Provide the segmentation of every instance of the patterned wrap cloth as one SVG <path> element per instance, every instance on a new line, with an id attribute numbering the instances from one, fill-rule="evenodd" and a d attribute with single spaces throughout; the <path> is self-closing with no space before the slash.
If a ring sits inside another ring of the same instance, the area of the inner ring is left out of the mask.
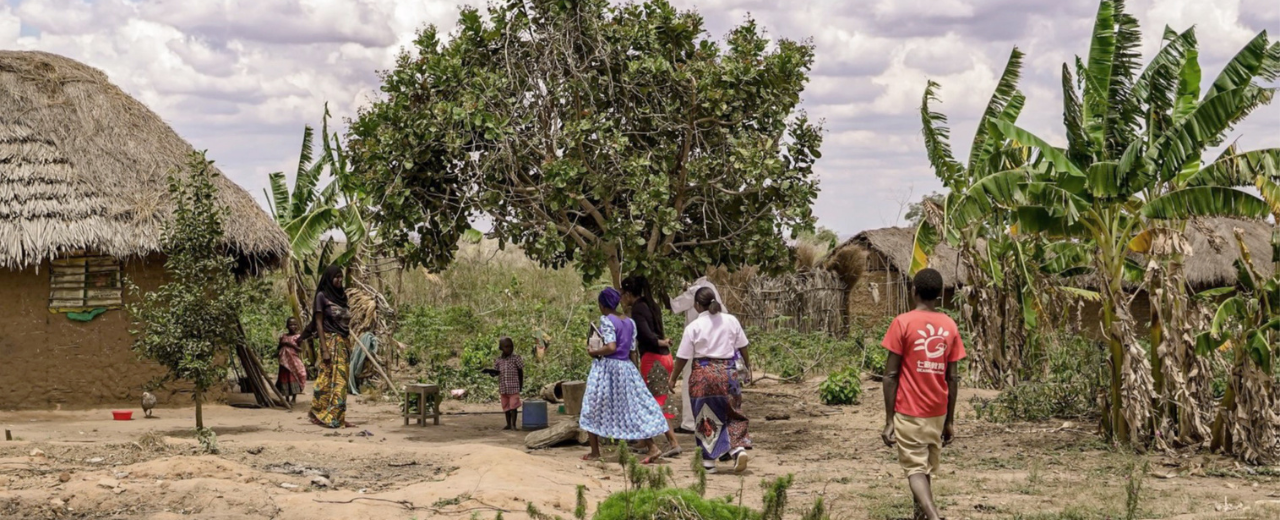
<path id="1" fill-rule="evenodd" d="M 345 426 L 346 403 L 349 372 L 348 367 L 351 346 L 348 338 L 328 332 L 325 336 L 325 343 L 320 348 L 329 350 L 331 362 L 328 367 L 320 366 L 314 385 L 312 406 L 309 415 L 312 422 L 318 425 L 330 428 L 339 428 Z"/>
<path id="2" fill-rule="evenodd" d="M 705 460 L 716 460 L 738 448 L 749 448 L 748 418 L 740 411 L 733 396 L 740 395 L 737 378 L 733 376 L 733 359 L 698 359 L 693 361 L 689 383 L 695 427 L 695 437 Z"/>
<path id="3" fill-rule="evenodd" d="M 279 341 L 278 360 L 279 366 L 276 387 L 284 396 L 301 395 L 307 378 L 305 366 L 301 359 L 298 343 L 300 335 L 294 334 L 282 335 Z"/>
<path id="4" fill-rule="evenodd" d="M 601 358 L 593 362 L 588 378 L 579 423 L 583 430 L 605 438 L 619 440 L 637 440 L 648 439 L 665 433 L 669 427 L 661 409 L 646 386 L 636 366 L 628 360 Z"/>

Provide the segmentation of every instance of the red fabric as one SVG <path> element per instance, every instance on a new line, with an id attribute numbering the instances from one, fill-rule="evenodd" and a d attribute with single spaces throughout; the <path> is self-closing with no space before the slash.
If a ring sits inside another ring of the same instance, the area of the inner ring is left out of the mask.
<path id="1" fill-rule="evenodd" d="M 915 417 L 927 418 L 945 415 L 947 411 L 948 387 L 945 377 L 947 364 L 962 359 L 967 356 L 955 322 L 942 312 L 915 310 L 896 317 L 889 328 L 882 344 L 888 350 L 902 356 L 902 361 L 895 407 L 896 412 Z"/>
<path id="2" fill-rule="evenodd" d="M 307 376 L 305 366 L 301 359 L 298 345 L 299 335 L 294 335 L 286 334 L 281 336 L 279 340 L 278 359 L 279 365 L 282 370 L 287 370 L 292 373 L 293 378 L 299 382 L 305 383 Z"/>
<path id="3" fill-rule="evenodd" d="M 501 405 L 504 412 L 520 409 L 519 408 L 523 405 L 519 394 L 500 394 Z"/>
<path id="4" fill-rule="evenodd" d="M 276 385 L 277 390 L 285 396 L 301 395 L 304 391 L 306 380 L 295 377 L 286 367 L 281 366 L 278 371 Z"/>
<path id="5" fill-rule="evenodd" d="M 650 381 L 650 374 L 654 367 L 655 363 L 665 368 L 668 375 L 672 373 L 674 369 L 673 357 L 669 354 L 664 355 L 651 352 L 646 352 L 641 355 L 641 364 L 640 368 L 642 376 L 651 389 L 654 385 Z M 664 411 L 664 417 L 668 419 L 673 419 L 676 415 L 666 412 L 665 407 L 668 394 L 653 395 L 659 405 Z M 665 385 L 665 382 L 658 383 Z"/>

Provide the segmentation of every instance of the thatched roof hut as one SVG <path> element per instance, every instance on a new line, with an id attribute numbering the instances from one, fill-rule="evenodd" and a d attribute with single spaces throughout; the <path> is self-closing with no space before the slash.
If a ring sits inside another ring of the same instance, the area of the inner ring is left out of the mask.
<path id="1" fill-rule="evenodd" d="M 874 255 L 880 257 L 885 265 L 901 273 L 909 272 L 916 229 L 904 227 L 889 227 L 861 232 L 837 247 L 837 250 L 846 247 L 862 247 Z M 953 288 L 962 283 L 966 278 L 964 266 L 961 264 L 959 251 L 945 243 L 940 243 L 935 248 L 934 254 L 930 256 L 929 266 L 941 273 L 948 288 Z"/>
<path id="2" fill-rule="evenodd" d="M 118 258 L 146 255 L 160 250 L 160 224 L 170 213 L 166 179 L 169 174 L 182 171 L 194 149 L 150 109 L 111 84 L 103 72 L 61 56 L 40 52 L 0 51 L 0 267 L 17 268 L 32 266 L 70 250 L 92 250 Z M 288 254 L 288 239 L 280 228 L 245 191 L 222 175 L 217 179 L 220 201 L 230 212 L 225 224 L 228 245 L 245 257 L 273 264 Z"/>
<path id="3" fill-rule="evenodd" d="M 910 269 L 915 229 L 903 227 L 890 227 L 861 232 L 838 246 L 829 254 L 831 258 L 855 252 L 861 259 L 862 272 L 849 287 L 846 299 L 848 322 L 868 324 L 894 316 L 911 308 L 910 279 L 907 274 Z M 961 264 L 959 251 L 943 242 L 938 245 L 930 259 L 930 266 L 942 274 L 945 285 L 943 300 L 944 307 L 952 307 L 959 303 L 955 300 L 956 290 L 966 280 L 965 269 Z"/>
<path id="4" fill-rule="evenodd" d="M 167 176 L 184 172 L 193 148 L 151 110 L 110 83 L 102 72 L 66 58 L 46 53 L 0 51 L 0 332 L 0 351 L 7 355 L 0 368 L 6 391 L 0 394 L 0 410 L 136 404 L 144 386 L 163 372 L 157 365 L 141 361 L 128 349 L 133 340 L 128 316 L 118 309 L 137 294 L 125 291 L 125 279 L 146 292 L 164 283 L 162 224 L 172 215 Z M 245 191 L 221 175 L 216 180 L 220 205 L 226 209 L 226 242 L 246 270 L 279 264 L 288 255 L 288 237 Z M 162 403 L 172 400 L 179 389 L 154 390 Z"/>
<path id="5" fill-rule="evenodd" d="M 1184 234 L 1191 246 L 1193 252 L 1184 258 L 1184 269 L 1189 284 L 1197 289 L 1204 289 L 1235 285 L 1238 274 L 1234 262 L 1241 257 L 1234 233 L 1235 228 L 1243 231 L 1244 241 L 1250 252 L 1254 266 L 1263 277 L 1270 277 L 1273 273 L 1271 238 L 1275 226 L 1263 221 L 1226 218 L 1208 218 L 1188 221 Z"/>

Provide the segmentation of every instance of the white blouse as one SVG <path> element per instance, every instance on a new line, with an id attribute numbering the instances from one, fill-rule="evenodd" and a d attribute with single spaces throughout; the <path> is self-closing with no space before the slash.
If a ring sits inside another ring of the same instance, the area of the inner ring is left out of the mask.
<path id="1" fill-rule="evenodd" d="M 720 359 L 733 359 L 738 350 L 747 346 L 749 342 L 737 318 L 732 315 L 723 312 L 714 315 L 703 311 L 695 320 L 685 327 L 682 339 L 676 355 L 679 358 L 689 360 L 701 358 Z"/>

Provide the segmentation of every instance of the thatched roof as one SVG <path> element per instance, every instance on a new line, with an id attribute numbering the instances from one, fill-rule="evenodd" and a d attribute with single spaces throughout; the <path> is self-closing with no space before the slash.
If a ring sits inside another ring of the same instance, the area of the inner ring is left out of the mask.
<path id="1" fill-rule="evenodd" d="M 915 229 L 900 227 L 890 227 L 863 231 L 839 246 L 836 250 L 848 247 L 862 247 L 881 256 L 896 270 L 905 274 L 910 268 Z M 942 274 L 946 287 L 954 287 L 968 278 L 961 263 L 959 250 L 941 242 L 935 248 L 934 254 L 930 258 L 930 266 Z"/>
<path id="2" fill-rule="evenodd" d="M 1271 239 L 1273 228 L 1271 224 L 1262 221 L 1225 218 L 1206 219 L 1196 219 L 1188 222 L 1184 234 L 1191 246 L 1193 252 L 1184 258 L 1184 267 L 1188 283 L 1194 287 L 1201 289 L 1234 285 L 1237 280 L 1237 272 L 1234 262 L 1241 257 L 1233 230 L 1239 227 L 1244 233 L 1244 241 L 1250 251 L 1254 266 L 1264 278 L 1273 275 Z"/>
<path id="3" fill-rule="evenodd" d="M 1238 228 L 1244 231 L 1245 241 L 1250 250 L 1254 265 L 1265 278 L 1273 275 L 1271 237 L 1274 227 L 1267 222 L 1226 218 L 1194 219 L 1187 223 L 1185 234 L 1193 252 L 1185 257 L 1184 265 L 1188 283 L 1199 289 L 1235 285 L 1238 273 L 1233 262 L 1241 256 L 1234 237 L 1234 229 Z M 862 247 L 881 255 L 893 267 L 904 274 L 909 270 L 914 232 L 912 228 L 892 227 L 861 232 L 838 247 Z M 965 270 L 959 261 L 959 251 L 943 243 L 937 246 L 930 260 L 930 266 L 940 271 L 949 287 L 966 280 Z"/>
<path id="4" fill-rule="evenodd" d="M 194 148 L 148 108 L 113 85 L 101 71 L 63 57 L 41 52 L 0 51 L 0 268 L 20 268 L 36 264 L 65 250 L 88 249 L 120 258 L 160 251 L 161 222 L 170 215 L 166 177 L 182 170 Z M 224 176 L 217 177 L 220 203 L 230 211 L 225 223 L 228 245 L 242 256 L 273 265 L 288 254 L 288 238 L 247 193 Z"/>

